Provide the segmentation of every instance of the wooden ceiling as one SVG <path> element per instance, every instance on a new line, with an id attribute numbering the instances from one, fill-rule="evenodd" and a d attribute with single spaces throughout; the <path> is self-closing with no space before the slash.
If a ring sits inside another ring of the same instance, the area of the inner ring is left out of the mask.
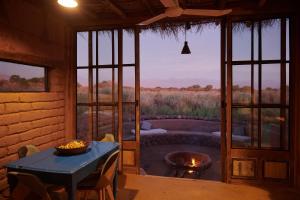
<path id="1" fill-rule="evenodd" d="M 56 0 L 42 0 L 44 1 L 26 0 L 33 3 L 45 6 L 45 5 L 50 7 L 49 11 L 54 13 L 64 18 L 71 25 L 78 29 L 84 29 L 93 27 L 110 26 L 132 26 L 144 20 L 160 14 L 164 12 L 165 8 L 159 0 L 78 0 L 79 6 L 74 9 L 67 9 L 59 6 L 56 2 Z M 232 16 L 264 14 L 278 14 L 282 13 L 284 14 L 293 12 L 295 8 L 295 0 L 179 0 L 180 6 L 183 8 L 216 9 L 233 9 Z M 201 20 L 201 17 L 189 16 L 181 16 L 176 18 L 168 18 L 161 21 L 158 23 L 165 22 L 192 21 Z"/>

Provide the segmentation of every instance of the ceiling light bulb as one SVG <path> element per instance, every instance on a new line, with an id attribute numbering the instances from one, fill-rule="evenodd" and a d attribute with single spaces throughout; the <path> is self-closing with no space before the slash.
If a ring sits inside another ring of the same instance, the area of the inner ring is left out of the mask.
<path id="1" fill-rule="evenodd" d="M 78 6 L 78 2 L 75 0 L 59 0 L 57 1 L 61 6 L 70 8 L 74 8 Z"/>

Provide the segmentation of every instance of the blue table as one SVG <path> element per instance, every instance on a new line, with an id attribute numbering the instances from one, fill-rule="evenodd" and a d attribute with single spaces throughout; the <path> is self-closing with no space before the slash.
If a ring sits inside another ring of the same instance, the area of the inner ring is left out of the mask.
<path id="1" fill-rule="evenodd" d="M 14 171 L 30 173 L 35 175 L 39 177 L 43 182 L 65 186 L 70 200 L 74 200 L 76 197 L 76 191 L 77 183 L 81 181 L 91 173 L 96 170 L 99 162 L 104 159 L 110 154 L 115 151 L 119 149 L 119 144 L 110 142 L 100 142 L 92 141 L 89 148 L 86 153 L 77 155 L 69 156 L 60 156 L 56 155 L 56 151 L 54 147 L 46 150 L 10 163 L 6 165 L 8 171 Z M 8 181 L 11 187 L 15 184 L 9 177 Z"/>

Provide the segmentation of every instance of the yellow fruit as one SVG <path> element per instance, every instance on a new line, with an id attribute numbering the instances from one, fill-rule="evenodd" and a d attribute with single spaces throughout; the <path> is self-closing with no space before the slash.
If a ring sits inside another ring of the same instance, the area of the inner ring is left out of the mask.
<path id="1" fill-rule="evenodd" d="M 66 143 L 68 144 L 61 145 L 57 148 L 66 149 L 71 149 L 80 148 L 85 146 L 85 143 L 83 141 L 79 141 L 75 140 L 73 141 Z"/>

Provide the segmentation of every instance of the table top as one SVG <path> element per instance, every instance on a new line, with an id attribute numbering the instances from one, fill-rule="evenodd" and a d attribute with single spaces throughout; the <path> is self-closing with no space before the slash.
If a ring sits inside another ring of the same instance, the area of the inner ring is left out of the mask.
<path id="1" fill-rule="evenodd" d="M 32 156 L 25 157 L 18 160 L 10 163 L 6 165 L 7 168 L 12 169 L 21 169 L 42 172 L 57 173 L 68 174 L 72 174 L 89 164 L 98 159 L 100 159 L 107 154 L 113 151 L 118 149 L 119 144 L 115 142 L 102 142 L 92 141 L 90 144 L 88 149 L 86 153 L 76 155 L 68 156 L 60 156 L 55 153 L 56 152 L 55 148 L 51 148 L 32 155 Z"/>

